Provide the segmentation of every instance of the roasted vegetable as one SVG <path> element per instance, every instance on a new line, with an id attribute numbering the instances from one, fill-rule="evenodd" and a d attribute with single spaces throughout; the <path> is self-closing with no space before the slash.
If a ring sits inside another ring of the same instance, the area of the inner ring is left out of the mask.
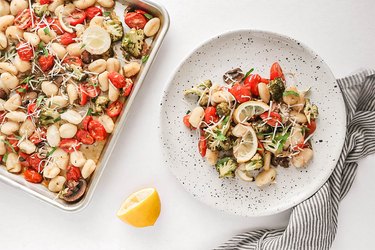
<path id="1" fill-rule="evenodd" d="M 103 25 L 106 30 L 110 35 L 112 42 L 120 41 L 124 35 L 123 28 L 122 24 L 118 17 L 116 16 L 114 12 L 112 12 L 111 15 L 106 17 L 103 22 Z"/>
<path id="2" fill-rule="evenodd" d="M 226 102 L 223 102 L 219 103 L 216 107 L 217 114 L 221 117 L 224 116 L 229 116 L 231 112 L 230 107 L 229 109 L 229 104 Z"/>
<path id="3" fill-rule="evenodd" d="M 43 108 L 41 111 L 40 115 L 40 119 L 39 120 L 41 125 L 45 126 L 46 125 L 52 124 L 60 120 L 60 113 L 55 110 L 48 108 Z"/>
<path id="4" fill-rule="evenodd" d="M 32 7 L 36 16 L 41 17 L 44 15 L 50 15 L 50 12 L 48 10 L 48 4 L 41 5 L 41 4 L 37 2 L 33 4 Z"/>
<path id="5" fill-rule="evenodd" d="M 311 102 L 309 98 L 306 98 L 305 108 L 304 109 L 304 113 L 308 121 L 309 124 L 311 120 L 312 119 L 316 119 L 318 117 L 319 111 L 318 113 L 318 108 L 315 104 L 311 104 Z"/>
<path id="6" fill-rule="evenodd" d="M 261 120 L 259 121 L 255 121 L 257 122 L 252 123 L 252 126 L 257 134 L 261 134 L 270 133 L 272 132 L 272 127 L 266 123 Z"/>
<path id="7" fill-rule="evenodd" d="M 269 89 L 271 96 L 272 100 L 277 101 L 281 101 L 282 97 L 283 97 L 283 93 L 285 90 L 285 86 L 284 82 L 281 78 L 277 78 L 271 81 L 270 81 L 269 85 Z"/>
<path id="8" fill-rule="evenodd" d="M 185 95 L 194 94 L 200 97 L 205 93 L 207 93 L 207 92 L 212 85 L 212 82 L 210 80 L 206 80 L 198 84 L 192 88 L 184 91 L 184 93 Z"/>
<path id="9" fill-rule="evenodd" d="M 220 159 L 217 161 L 216 168 L 219 173 L 219 177 L 221 178 L 228 177 L 234 177 L 234 172 L 236 169 L 238 165 L 237 164 L 233 159 L 229 157 L 225 157 L 225 158 Z"/>
<path id="10" fill-rule="evenodd" d="M 72 76 L 72 78 L 78 81 L 82 81 L 86 79 L 87 78 L 87 74 L 83 72 L 83 70 L 80 66 L 72 64 L 68 65 L 67 63 L 66 68 L 67 70 L 73 73 Z"/>
<path id="11" fill-rule="evenodd" d="M 121 46 L 127 53 L 137 58 L 140 58 L 142 54 L 142 49 L 144 42 L 145 35 L 144 34 L 143 30 L 137 29 L 139 30 L 133 29 L 132 29 L 128 32 L 127 32 L 123 38 Z"/>
<path id="12" fill-rule="evenodd" d="M 259 169 L 263 167 L 263 159 L 259 153 L 256 153 L 249 162 L 246 163 L 245 167 L 246 171 L 250 171 Z"/>
<path id="13" fill-rule="evenodd" d="M 95 102 L 95 112 L 100 112 L 104 111 L 106 107 L 109 102 L 109 98 L 106 96 L 98 96 Z"/>

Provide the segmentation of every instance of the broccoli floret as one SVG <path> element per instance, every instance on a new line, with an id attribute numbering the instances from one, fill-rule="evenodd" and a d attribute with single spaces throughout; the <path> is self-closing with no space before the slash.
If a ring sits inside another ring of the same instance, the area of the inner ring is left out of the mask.
<path id="1" fill-rule="evenodd" d="M 273 140 L 271 136 L 268 137 L 267 136 L 263 145 L 266 150 L 271 152 L 275 155 L 277 155 L 281 153 L 283 149 L 284 145 L 287 141 L 290 135 L 289 131 L 288 133 L 283 134 L 281 133 L 277 133 L 274 138 Z"/>
<path id="2" fill-rule="evenodd" d="M 285 91 L 285 85 L 282 79 L 281 78 L 277 78 L 271 81 L 270 81 L 269 85 L 269 89 L 272 99 L 272 100 L 276 101 L 280 101 L 281 100 L 283 96 L 283 92 Z"/>
<path id="3" fill-rule="evenodd" d="M 248 171 L 256 170 L 262 168 L 263 166 L 263 159 L 259 153 L 256 153 L 251 159 L 250 161 L 246 163 L 245 169 Z"/>
<path id="4" fill-rule="evenodd" d="M 144 40 L 145 36 L 143 30 L 139 29 L 140 30 L 132 29 L 128 32 L 127 32 L 123 38 L 122 42 L 122 46 L 126 52 L 135 57 L 138 58 L 141 56 L 142 46 L 143 48 Z"/>
<path id="5" fill-rule="evenodd" d="M 109 102 L 109 98 L 105 96 L 98 96 L 95 102 L 95 112 L 102 112 L 105 108 Z"/>
<path id="6" fill-rule="evenodd" d="M 45 126 L 51 124 L 52 124 L 60 120 L 60 113 L 55 110 L 48 108 L 43 108 L 41 111 L 40 115 L 40 119 L 39 120 L 41 125 Z"/>
<path id="7" fill-rule="evenodd" d="M 305 114 L 309 124 L 311 120 L 312 119 L 316 119 L 318 117 L 319 111 L 318 113 L 318 108 L 315 104 L 311 104 L 311 102 L 309 98 L 306 98 L 306 100 L 304 110 L 304 114 Z"/>
<path id="8" fill-rule="evenodd" d="M 229 116 L 231 112 L 231 110 L 230 110 L 228 102 L 223 102 L 219 103 L 216 107 L 216 111 L 217 113 L 220 117 L 225 116 Z"/>
<path id="9" fill-rule="evenodd" d="M 252 126 L 256 133 L 258 134 L 262 134 L 271 133 L 273 130 L 271 126 L 267 124 L 263 124 L 265 123 L 262 121 L 257 121 L 253 123 L 252 122 Z"/>
<path id="10" fill-rule="evenodd" d="M 87 74 L 83 72 L 82 68 L 80 66 L 73 64 L 66 64 L 66 69 L 71 72 L 73 73 L 72 78 L 78 81 L 82 81 L 86 79 L 87 78 Z"/>
<path id="11" fill-rule="evenodd" d="M 199 101 L 199 105 L 203 107 L 207 106 L 209 98 L 208 94 L 203 94 L 203 97 L 202 95 Z"/>
<path id="12" fill-rule="evenodd" d="M 184 93 L 185 95 L 194 94 L 200 97 L 207 92 L 212 85 L 212 82 L 210 80 L 206 80 L 196 85 L 192 88 L 184 91 Z"/>
<path id="13" fill-rule="evenodd" d="M 216 168 L 219 173 L 219 177 L 221 178 L 228 177 L 234 177 L 234 172 L 236 169 L 238 165 L 237 164 L 233 159 L 229 157 L 225 157 L 225 158 L 220 159 L 217 161 Z"/>
<path id="14" fill-rule="evenodd" d="M 106 17 L 104 21 L 103 20 L 103 25 L 106 30 L 110 35 L 112 42 L 120 41 L 122 38 L 124 33 L 123 30 L 122 24 L 121 22 L 115 13 L 112 12 L 110 16 L 111 17 Z"/>
<path id="15" fill-rule="evenodd" d="M 213 133 L 210 133 L 208 137 L 208 147 L 212 150 L 228 150 L 232 148 L 234 144 L 234 143 L 230 136 L 227 135 L 230 127 L 230 117 L 228 116 L 216 127 L 213 129 Z"/>
<path id="16" fill-rule="evenodd" d="M 37 17 L 42 17 L 44 15 L 48 15 L 51 13 L 48 10 L 48 4 L 41 5 L 41 4 L 36 2 L 36 3 L 33 4 L 32 7 L 34 11 L 35 15 L 39 16 Z"/>

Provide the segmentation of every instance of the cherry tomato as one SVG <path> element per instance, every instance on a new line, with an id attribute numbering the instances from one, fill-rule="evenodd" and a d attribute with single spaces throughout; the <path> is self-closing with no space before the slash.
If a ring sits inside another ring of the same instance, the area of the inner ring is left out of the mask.
<path id="1" fill-rule="evenodd" d="M 218 122 L 219 118 L 216 112 L 216 108 L 214 107 L 207 107 L 205 110 L 204 119 L 207 124 L 214 123 Z"/>
<path id="2" fill-rule="evenodd" d="M 108 78 L 111 82 L 116 88 L 122 88 L 126 86 L 126 81 L 125 77 L 117 72 L 112 72 L 108 74 Z"/>
<path id="3" fill-rule="evenodd" d="M 311 120 L 310 123 L 307 124 L 308 132 L 307 130 L 306 137 L 314 133 L 316 129 L 316 122 L 315 120 Z"/>
<path id="4" fill-rule="evenodd" d="M 58 19 L 50 18 L 52 17 L 47 17 L 46 19 L 50 28 L 54 31 L 55 31 L 57 35 L 61 35 L 65 33 L 65 31 L 62 27 Z M 45 25 L 44 23 L 44 25 L 40 25 L 41 28 L 46 26 Z"/>
<path id="5" fill-rule="evenodd" d="M 126 14 L 125 19 L 125 23 L 131 28 L 139 29 L 143 29 L 147 22 L 147 21 L 146 17 L 142 14 L 134 12 L 130 12 Z"/>
<path id="6" fill-rule="evenodd" d="M 104 127 L 100 122 L 96 120 L 91 120 L 88 126 L 88 130 L 90 134 L 95 140 L 100 141 L 105 140 L 107 135 L 106 131 Z"/>
<path id="7" fill-rule="evenodd" d="M 204 135 L 201 135 L 198 143 L 199 152 L 203 158 L 206 154 L 207 146 L 207 141 Z"/>
<path id="8" fill-rule="evenodd" d="M 38 60 L 40 67 L 41 68 L 43 72 L 49 71 L 54 65 L 54 57 L 51 55 L 41 55 Z"/>
<path id="9" fill-rule="evenodd" d="M 251 98 L 250 88 L 246 85 L 242 85 L 238 83 L 237 83 L 233 85 L 233 86 L 229 91 L 235 98 L 238 101 L 236 102 L 242 103 L 250 100 Z"/>
<path id="10" fill-rule="evenodd" d="M 18 43 L 18 45 L 16 47 L 17 53 L 19 57 L 22 61 L 30 61 L 33 57 L 34 54 L 33 51 L 32 47 L 27 43 L 26 43 L 20 42 L 22 43 Z"/>
<path id="11" fill-rule="evenodd" d="M 192 129 L 193 128 L 190 123 L 189 121 L 190 115 L 188 114 L 183 117 L 183 122 L 186 127 L 190 129 Z"/>
<path id="12" fill-rule="evenodd" d="M 245 79 L 244 84 L 245 85 L 250 87 L 251 94 L 254 96 L 259 96 L 258 85 L 261 81 L 262 83 L 262 78 L 257 74 L 251 74 Z"/>
<path id="13" fill-rule="evenodd" d="M 61 44 L 66 46 L 70 44 L 75 43 L 75 40 L 74 40 L 77 36 L 76 37 L 76 33 L 67 33 L 67 32 L 63 34 L 60 37 L 60 42 Z"/>
<path id="14" fill-rule="evenodd" d="M 66 18 L 66 20 L 70 25 L 75 26 L 78 24 L 82 24 L 86 18 L 86 13 L 84 11 L 76 10 Z"/>
<path id="15" fill-rule="evenodd" d="M 29 155 L 21 151 L 19 151 L 18 154 L 19 155 L 19 159 L 21 166 L 25 167 L 29 167 L 29 164 L 28 159 Z"/>
<path id="16" fill-rule="evenodd" d="M 73 138 L 68 138 L 70 139 L 62 139 L 60 142 L 59 147 L 63 149 L 66 152 L 70 153 L 74 151 L 79 149 L 81 145 L 79 141 L 78 140 Z"/>
<path id="17" fill-rule="evenodd" d="M 77 139 L 84 144 L 90 145 L 94 143 L 95 141 L 93 137 L 92 137 L 88 131 L 84 130 L 78 130 L 76 134 Z"/>
<path id="18" fill-rule="evenodd" d="M 8 140 L 9 144 L 6 144 L 7 153 L 8 152 L 13 152 L 13 150 L 18 152 L 19 148 L 17 145 L 19 140 L 12 134 L 7 137 L 7 142 Z"/>
<path id="19" fill-rule="evenodd" d="M 270 73 L 270 80 L 274 80 L 276 78 L 283 78 L 281 79 L 285 80 L 285 78 L 282 70 L 278 62 L 276 62 L 271 66 Z"/>
<path id="20" fill-rule="evenodd" d="M 81 85 L 80 84 L 78 88 L 79 90 L 81 99 L 80 100 L 80 105 L 82 106 L 86 105 L 86 104 L 88 100 L 88 96 L 86 91 L 82 84 Z"/>
<path id="21" fill-rule="evenodd" d="M 40 0 L 40 3 L 41 5 L 50 4 L 52 0 Z"/>
<path id="22" fill-rule="evenodd" d="M 90 84 L 86 83 L 80 85 L 82 86 L 80 87 L 81 91 L 89 97 L 93 98 L 97 97 L 100 93 L 101 91 L 99 86 L 94 86 Z"/>
<path id="23" fill-rule="evenodd" d="M 63 59 L 63 63 L 69 64 L 70 65 L 74 65 L 82 67 L 83 65 L 83 63 L 80 57 L 76 56 L 66 56 L 64 60 Z"/>
<path id="24" fill-rule="evenodd" d="M 127 86 L 123 87 L 123 96 L 127 97 L 128 96 L 129 96 L 133 87 L 133 83 L 129 78 L 129 81 L 124 80 L 126 81 L 126 85 Z"/>
<path id="25" fill-rule="evenodd" d="M 274 127 L 278 124 L 281 124 L 281 117 L 278 113 L 274 112 L 270 112 L 270 114 L 268 117 L 268 112 L 266 112 L 260 115 L 260 116 L 262 120 L 266 121 L 267 124 L 273 127 Z"/>
<path id="26" fill-rule="evenodd" d="M 97 7 L 94 6 L 87 8 L 85 11 L 87 18 L 90 19 L 94 18 L 96 16 L 102 16 L 103 14 L 101 9 Z"/>
<path id="27" fill-rule="evenodd" d="M 44 128 L 40 128 L 42 129 L 37 129 L 29 138 L 30 141 L 35 144 L 38 144 L 43 141 L 46 137 L 46 129 Z"/>
<path id="28" fill-rule="evenodd" d="M 91 116 L 87 116 L 83 119 L 82 124 L 82 128 L 87 131 L 88 130 L 88 126 L 91 121 L 93 120 L 93 117 Z"/>
<path id="29" fill-rule="evenodd" d="M 116 117 L 121 113 L 123 106 L 123 105 L 120 101 L 116 101 L 112 103 L 108 106 L 108 107 L 106 111 L 107 115 L 111 117 Z"/>
<path id="30" fill-rule="evenodd" d="M 304 142 L 300 142 L 302 143 L 299 143 L 293 146 L 292 149 L 293 151 L 297 151 L 307 147 L 307 146 Z"/>
<path id="31" fill-rule="evenodd" d="M 24 177 L 26 181 L 33 183 L 41 183 L 43 180 L 43 178 L 41 174 L 36 171 L 32 169 L 27 169 L 24 173 Z"/>
<path id="32" fill-rule="evenodd" d="M 18 14 L 14 20 L 14 25 L 20 29 L 26 30 L 24 29 L 26 29 L 32 25 L 33 20 L 36 21 L 34 15 L 32 15 L 29 8 L 27 8 Z"/>
<path id="33" fill-rule="evenodd" d="M 27 107 L 27 111 L 28 115 L 30 115 L 34 114 L 37 108 L 36 105 L 36 103 L 32 102 L 34 103 L 29 103 Z"/>
<path id="34" fill-rule="evenodd" d="M 29 164 L 29 167 L 38 172 L 40 172 L 44 169 L 45 161 L 41 161 L 43 160 L 37 156 L 39 155 L 37 153 L 33 153 L 35 154 L 30 155 L 27 160 Z"/>
<path id="35" fill-rule="evenodd" d="M 81 173 L 79 168 L 71 165 L 67 167 L 67 171 L 66 175 L 67 181 L 71 180 L 78 181 L 81 177 Z"/>

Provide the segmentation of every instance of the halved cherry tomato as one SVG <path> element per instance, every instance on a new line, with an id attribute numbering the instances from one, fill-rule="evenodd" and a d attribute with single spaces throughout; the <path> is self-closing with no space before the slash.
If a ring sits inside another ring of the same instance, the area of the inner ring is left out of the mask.
<path id="1" fill-rule="evenodd" d="M 33 103 L 29 103 L 27 107 L 27 111 L 28 115 L 34 114 L 36 110 L 37 109 L 36 104 L 34 101 Z"/>
<path id="2" fill-rule="evenodd" d="M 21 166 L 25 167 L 29 167 L 29 163 L 28 161 L 29 155 L 21 151 L 18 152 L 19 158 L 19 159 Z"/>
<path id="3" fill-rule="evenodd" d="M 8 152 L 13 152 L 13 150 L 18 152 L 19 148 L 17 145 L 19 141 L 13 134 L 7 137 L 7 142 L 8 140 L 9 144 L 6 144 L 7 153 Z"/>
<path id="4" fill-rule="evenodd" d="M 90 84 L 86 83 L 82 84 L 81 85 L 81 91 L 84 91 L 87 96 L 93 98 L 97 97 L 100 93 L 101 91 L 99 86 L 94 86 Z"/>
<path id="5" fill-rule="evenodd" d="M 88 100 L 88 96 L 86 91 L 82 84 L 78 86 L 79 91 L 80 95 L 80 105 L 82 106 L 86 105 L 86 104 Z"/>
<path id="6" fill-rule="evenodd" d="M 274 127 L 278 124 L 281 124 L 282 119 L 281 118 L 281 117 L 278 113 L 274 112 L 270 112 L 270 114 L 267 113 L 269 112 L 266 112 L 260 115 L 260 116 L 262 120 L 266 121 L 267 124 L 273 127 Z"/>
<path id="7" fill-rule="evenodd" d="M 139 29 L 143 29 L 147 22 L 147 21 L 146 17 L 142 14 L 134 12 L 130 12 L 126 14 L 125 19 L 125 23 L 131 28 Z"/>
<path id="8" fill-rule="evenodd" d="M 63 60 L 63 64 L 64 63 L 71 65 L 76 65 L 82 67 L 83 63 L 80 57 L 76 56 L 68 56 Z"/>
<path id="9" fill-rule="evenodd" d="M 36 171 L 32 169 L 27 169 L 24 173 L 24 177 L 26 181 L 33 183 L 41 183 L 43 180 L 43 178 L 41 174 Z"/>
<path id="10" fill-rule="evenodd" d="M 43 141 L 46 137 L 46 129 L 44 128 L 39 128 L 41 129 L 37 129 L 29 138 L 30 141 L 35 144 L 38 144 Z"/>
<path id="11" fill-rule="evenodd" d="M 88 131 L 84 130 L 78 130 L 76 134 L 77 139 L 84 144 L 90 145 L 94 143 L 95 141 L 93 137 L 92 137 Z"/>
<path id="12" fill-rule="evenodd" d="M 232 88 L 229 89 L 229 91 L 235 98 L 239 103 L 242 103 L 250 100 L 251 98 L 250 88 L 246 85 L 242 85 L 238 83 L 235 83 Z"/>
<path id="13" fill-rule="evenodd" d="M 281 79 L 285 80 L 285 78 L 282 70 L 281 67 L 278 62 L 276 62 L 271 66 L 270 73 L 270 80 L 273 80 L 277 78 L 283 78 Z"/>
<path id="14" fill-rule="evenodd" d="M 86 16 L 88 19 L 92 19 L 96 16 L 102 16 L 103 14 L 102 15 L 102 10 L 100 8 L 93 6 L 90 7 L 85 10 Z"/>
<path id="15" fill-rule="evenodd" d="M 61 44 L 66 46 L 70 44 L 75 43 L 75 40 L 74 40 L 77 36 L 76 37 L 76 33 L 67 33 L 67 32 L 63 34 L 60 37 L 60 42 Z"/>
<path id="16" fill-rule="evenodd" d="M 257 74 L 251 74 L 245 79 L 244 84 L 245 85 L 250 87 L 251 94 L 254 96 L 259 96 L 258 85 L 261 81 L 262 83 L 262 78 Z"/>
<path id="17" fill-rule="evenodd" d="M 108 107 L 106 111 L 107 115 L 111 117 L 116 117 L 121 113 L 123 106 L 123 105 L 120 101 L 116 101 L 112 103 L 108 106 Z"/>
<path id="18" fill-rule="evenodd" d="M 33 54 L 33 50 L 29 43 L 20 42 L 22 43 L 18 43 L 16 47 L 17 53 L 19 57 L 22 61 L 29 61 L 33 58 L 34 52 Z"/>
<path id="19" fill-rule="evenodd" d="M 18 14 L 14 20 L 14 25 L 20 29 L 26 30 L 24 29 L 26 29 L 32 25 L 33 19 L 35 20 L 35 19 L 34 15 L 31 14 L 30 9 L 31 8 L 27 8 Z"/>
<path id="20" fill-rule="evenodd" d="M 20 84 L 19 88 L 16 89 L 16 92 L 21 95 L 25 93 L 29 88 L 29 85 L 26 83 L 21 85 Z"/>
<path id="21" fill-rule="evenodd" d="M 90 134 L 95 140 L 100 141 L 105 140 L 107 136 L 107 135 L 106 131 L 104 127 L 100 122 L 96 120 L 91 120 L 88 126 L 88 130 Z"/>
<path id="22" fill-rule="evenodd" d="M 311 120 L 310 123 L 307 124 L 308 131 L 307 132 L 305 137 L 306 137 L 314 133 L 316 129 L 316 122 L 315 120 Z"/>
<path id="23" fill-rule="evenodd" d="M 198 143 L 199 152 L 203 158 L 206 154 L 207 148 L 207 141 L 204 135 L 201 135 Z"/>
<path id="24" fill-rule="evenodd" d="M 61 35 L 65 33 L 65 31 L 62 27 L 58 19 L 50 18 L 52 17 L 47 17 L 46 19 L 50 28 L 54 31 L 55 31 L 57 35 Z M 41 24 L 40 27 L 41 28 L 46 26 L 45 24 Z"/>
<path id="25" fill-rule="evenodd" d="M 122 88 L 126 86 L 126 81 L 125 77 L 117 72 L 112 72 L 108 74 L 108 78 L 111 82 L 116 88 Z"/>
<path id="26" fill-rule="evenodd" d="M 54 57 L 51 55 L 41 55 L 38 60 L 40 67 L 41 68 L 43 72 L 45 72 L 51 69 L 54 65 Z"/>
<path id="27" fill-rule="evenodd" d="M 307 147 L 307 145 L 303 142 L 299 143 L 298 144 L 293 146 L 292 149 L 292 150 L 297 151 Z"/>
<path id="28" fill-rule="evenodd" d="M 186 127 L 190 129 L 192 129 L 193 128 L 190 123 L 189 121 L 190 115 L 188 114 L 183 117 L 183 122 Z"/>
<path id="29" fill-rule="evenodd" d="M 79 149 L 81 145 L 79 141 L 77 139 L 71 138 L 69 139 L 62 139 L 60 142 L 59 147 L 65 151 L 66 152 L 70 153 L 74 151 Z"/>
<path id="30" fill-rule="evenodd" d="M 51 0 L 40 0 L 40 4 L 42 5 L 49 4 L 53 1 Z"/>
<path id="31" fill-rule="evenodd" d="M 126 79 L 125 82 L 126 80 L 126 85 L 127 86 L 123 87 L 123 96 L 127 97 L 128 96 L 130 95 L 132 89 L 134 84 L 133 83 L 131 80 L 132 79 Z"/>
<path id="32" fill-rule="evenodd" d="M 204 119 L 207 124 L 215 123 L 218 122 L 219 118 L 216 112 L 216 108 L 214 107 L 207 107 L 205 110 Z"/>
<path id="33" fill-rule="evenodd" d="M 93 118 L 92 116 L 87 116 L 83 119 L 82 124 L 82 128 L 87 131 L 88 130 L 88 126 L 91 120 L 92 122 Z"/>
<path id="34" fill-rule="evenodd" d="M 86 18 L 86 13 L 84 11 L 76 10 L 74 12 L 69 15 L 66 19 L 66 20 L 70 25 L 75 26 L 79 24 L 82 24 Z"/>
<path id="35" fill-rule="evenodd" d="M 42 161 L 41 157 L 40 159 L 37 153 L 33 153 L 35 154 L 30 155 L 27 160 L 29 164 L 29 167 L 38 172 L 40 172 L 44 169 L 45 161 Z"/>
<path id="36" fill-rule="evenodd" d="M 79 168 L 71 165 L 70 164 L 67 168 L 67 170 L 66 177 L 68 181 L 71 180 L 78 181 L 81 177 L 81 172 Z"/>

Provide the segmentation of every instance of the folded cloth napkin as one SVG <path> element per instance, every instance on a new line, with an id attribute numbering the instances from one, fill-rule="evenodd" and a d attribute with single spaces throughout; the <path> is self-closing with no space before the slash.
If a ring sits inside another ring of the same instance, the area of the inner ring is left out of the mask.
<path id="1" fill-rule="evenodd" d="M 342 79 L 337 80 L 343 95 L 347 112 L 347 131 L 343 149 L 337 164 L 332 174 L 326 183 L 311 197 L 293 208 L 289 223 L 286 228 L 265 230 L 259 230 L 243 233 L 234 237 L 216 249 L 225 250 L 246 249 L 305 250 L 329 249 L 335 237 L 338 223 L 338 215 L 339 203 L 345 196 L 349 190 L 354 180 L 357 169 L 357 161 L 362 158 L 370 154 L 375 153 L 375 70 L 364 70 L 359 73 Z"/>

